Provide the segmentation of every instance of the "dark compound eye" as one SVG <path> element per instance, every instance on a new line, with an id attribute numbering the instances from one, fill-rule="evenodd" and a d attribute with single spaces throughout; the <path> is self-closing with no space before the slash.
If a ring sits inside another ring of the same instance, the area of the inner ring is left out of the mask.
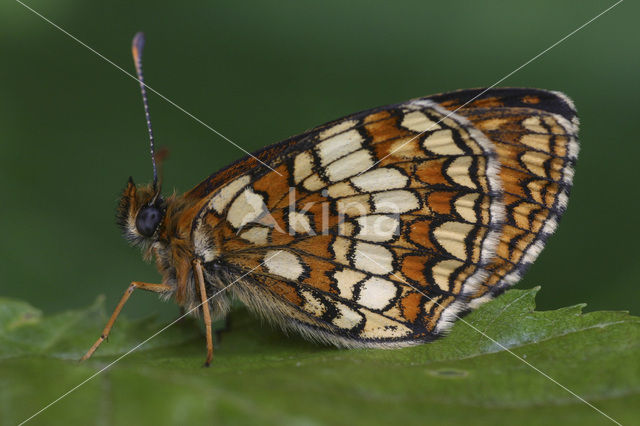
<path id="1" fill-rule="evenodd" d="M 146 237 L 151 237 L 154 233 L 158 225 L 162 218 L 161 210 L 154 206 L 144 206 L 139 212 L 136 218 L 136 227 L 139 233 Z"/>

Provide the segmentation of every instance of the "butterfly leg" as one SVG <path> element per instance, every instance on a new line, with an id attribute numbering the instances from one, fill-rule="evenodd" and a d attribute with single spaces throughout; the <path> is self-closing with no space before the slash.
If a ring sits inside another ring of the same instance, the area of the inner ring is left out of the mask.
<path id="1" fill-rule="evenodd" d="M 197 282 L 202 304 L 201 303 L 206 330 L 206 335 L 207 357 L 204 366 L 208 367 L 212 361 L 213 355 L 212 321 L 209 309 L 209 302 L 206 293 L 205 285 L 201 261 L 197 259 L 193 261 L 194 274 Z"/>
<path id="2" fill-rule="evenodd" d="M 81 359 L 80 361 L 84 361 L 93 355 L 93 354 L 103 341 L 107 339 L 111 329 L 114 324 L 124 305 L 127 301 L 132 293 L 137 288 L 143 290 L 159 293 L 168 292 L 174 290 L 171 286 L 163 284 L 157 284 L 133 281 L 129 286 L 123 295 L 120 301 L 116 307 L 105 327 L 101 335 L 98 339 Z"/>

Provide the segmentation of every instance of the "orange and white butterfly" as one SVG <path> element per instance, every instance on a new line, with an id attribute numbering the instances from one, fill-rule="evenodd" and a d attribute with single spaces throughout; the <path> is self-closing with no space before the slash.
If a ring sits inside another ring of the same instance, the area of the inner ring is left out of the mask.
<path id="1" fill-rule="evenodd" d="M 163 278 L 161 284 L 132 282 L 99 339 L 83 359 L 88 358 L 108 334 L 125 301 L 136 287 L 157 292 L 188 310 L 202 310 L 207 328 L 207 366 L 212 356 L 211 319 L 225 317 L 233 296 L 269 321 L 312 340 L 348 347 L 396 348 L 427 342 L 445 333 L 459 316 L 514 285 L 540 252 L 566 208 L 578 151 L 576 111 L 571 101 L 561 93 L 537 89 L 503 88 L 464 90 L 425 97 L 352 114 L 266 148 L 215 173 L 187 193 L 163 198 L 154 168 L 154 184 L 137 188 L 131 179 L 120 201 L 119 222 L 126 238 L 154 259 Z M 148 119 L 141 65 L 142 34 L 134 38 L 133 51 Z"/>

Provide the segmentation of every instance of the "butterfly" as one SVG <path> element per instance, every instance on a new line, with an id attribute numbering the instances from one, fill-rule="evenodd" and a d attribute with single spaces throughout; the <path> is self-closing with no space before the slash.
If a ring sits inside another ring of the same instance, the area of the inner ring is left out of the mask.
<path id="1" fill-rule="evenodd" d="M 201 311 L 206 326 L 208 366 L 214 353 L 211 320 L 226 317 L 234 297 L 268 321 L 312 340 L 349 348 L 398 348 L 428 342 L 448 332 L 456 319 L 514 285 L 539 254 L 566 209 L 578 152 L 578 120 L 572 100 L 560 92 L 523 88 L 493 88 L 449 92 L 359 112 L 322 125 L 254 153 L 213 174 L 185 194 L 162 197 L 153 154 L 154 178 L 151 185 L 136 186 L 130 177 L 119 204 L 118 222 L 126 239 L 154 259 L 163 278 L 160 284 L 134 282 L 129 286 L 100 337 L 83 359 L 89 358 L 107 336 L 124 304 L 135 288 L 157 292 L 188 310 Z M 153 140 L 141 64 L 143 37 L 140 32 L 133 40 L 133 49 L 153 151 Z"/>

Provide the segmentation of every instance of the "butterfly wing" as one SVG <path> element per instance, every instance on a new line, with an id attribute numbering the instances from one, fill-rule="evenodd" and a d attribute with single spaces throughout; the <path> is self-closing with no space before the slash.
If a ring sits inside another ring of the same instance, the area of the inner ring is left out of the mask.
<path id="1" fill-rule="evenodd" d="M 438 336 L 450 326 L 460 312 L 469 308 L 469 299 L 484 300 L 496 290 L 512 283 L 504 277 L 526 263 L 525 255 L 519 264 L 507 256 L 497 256 L 511 234 L 504 225 L 506 196 L 501 179 L 512 177 L 504 172 L 509 153 L 501 153 L 497 147 L 508 132 L 504 125 L 479 124 L 491 119 L 491 108 L 466 108 L 467 116 L 446 110 L 464 96 L 445 98 L 441 95 L 370 110 L 334 121 L 255 154 L 274 169 L 260 167 L 255 159 L 245 159 L 212 176 L 189 194 L 208 200 L 194 221 L 193 236 L 197 255 L 204 259 L 211 280 L 227 281 L 243 277 L 231 290 L 249 306 L 287 328 L 292 328 L 309 337 L 345 346 L 393 347 L 423 342 Z M 525 229 L 539 246 L 541 232 L 532 226 Z M 515 205 L 507 221 L 519 219 L 520 211 Z M 520 124 L 531 134 L 534 123 Z M 505 125 L 518 121 L 509 119 L 504 113 Z M 541 113 L 530 111 L 529 117 L 538 117 Z M 524 168 L 531 167 L 525 154 Z"/>
<path id="2" fill-rule="evenodd" d="M 460 91 L 433 96 L 434 101 L 468 119 L 492 141 L 501 164 L 500 178 L 503 186 L 506 217 L 495 259 L 489 267 L 491 274 L 476 294 L 472 306 L 479 304 L 500 293 L 518 281 L 540 253 L 547 239 L 555 230 L 560 219 L 566 209 L 578 153 L 578 119 L 574 105 L 564 94 L 535 89 L 503 88 L 482 93 L 481 89 Z"/>

